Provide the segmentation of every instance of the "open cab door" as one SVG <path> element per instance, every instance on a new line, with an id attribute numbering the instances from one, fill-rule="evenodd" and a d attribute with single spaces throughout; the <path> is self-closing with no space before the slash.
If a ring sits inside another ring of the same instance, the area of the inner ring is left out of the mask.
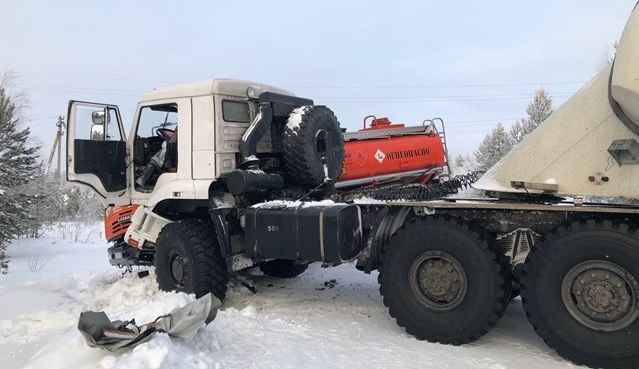
<path id="1" fill-rule="evenodd" d="M 127 178 L 127 154 L 125 133 L 118 107 L 114 105 L 83 102 L 73 100 L 69 102 L 67 125 L 67 181 L 76 182 L 89 186 L 99 195 L 104 205 L 123 205 L 130 204 L 130 189 Z"/>

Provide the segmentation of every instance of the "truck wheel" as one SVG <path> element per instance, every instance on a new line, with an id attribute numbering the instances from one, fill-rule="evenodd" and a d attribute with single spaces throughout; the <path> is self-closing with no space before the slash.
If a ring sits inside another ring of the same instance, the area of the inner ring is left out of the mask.
<path id="1" fill-rule="evenodd" d="M 262 273 L 269 276 L 280 278 L 292 278 L 298 276 L 308 269 L 308 264 L 301 264 L 293 260 L 275 259 L 277 260 L 273 260 L 260 263 L 259 268 Z"/>
<path id="2" fill-rule="evenodd" d="M 282 142 L 284 168 L 289 178 L 295 183 L 307 189 L 313 188 L 323 183 L 326 176 L 336 182 L 342 170 L 344 155 L 343 138 L 339 123 L 333 112 L 325 106 L 314 106 L 306 106 L 296 109 L 289 117 L 283 133 Z M 325 173 L 323 161 L 327 164 L 329 172 Z"/>
<path id="3" fill-rule="evenodd" d="M 409 220 L 390 238 L 382 253 L 379 280 L 381 294 L 391 316 L 410 334 L 421 340 L 457 345 L 470 342 L 487 333 L 501 318 L 510 298 L 511 281 L 504 256 L 498 249 L 494 240 L 485 233 L 474 229 L 466 221 L 448 216 L 433 215 Z"/>
<path id="4" fill-rule="evenodd" d="M 604 368 L 637 368 L 639 357 L 639 233 L 627 224 L 589 220 L 574 223 L 554 229 L 528 255 L 522 273 L 522 300 L 528 319 L 539 336 L 562 356 L 578 364 Z"/>
<path id="5" fill-rule="evenodd" d="M 159 234 L 156 245 L 155 260 L 157 282 L 161 290 L 170 291 L 174 290 L 195 294 L 198 298 L 210 292 L 223 301 L 226 292 L 228 280 L 228 273 L 225 261 L 221 255 L 217 239 L 213 231 L 213 226 L 196 219 L 188 219 L 167 224 Z"/>

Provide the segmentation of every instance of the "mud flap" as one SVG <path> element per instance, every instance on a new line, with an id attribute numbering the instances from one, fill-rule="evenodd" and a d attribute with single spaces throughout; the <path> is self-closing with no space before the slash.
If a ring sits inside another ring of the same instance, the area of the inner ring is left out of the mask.
<path id="1" fill-rule="evenodd" d="M 78 328 L 89 346 L 102 348 L 112 352 L 126 348 L 131 348 L 149 340 L 155 332 L 167 333 L 172 337 L 188 338 L 192 336 L 201 328 L 212 321 L 215 317 L 218 309 L 221 305 L 221 301 L 210 293 L 182 307 L 173 310 L 167 315 L 158 317 L 155 321 L 138 327 L 134 320 L 128 321 L 110 321 L 104 312 L 94 312 L 90 311 L 81 313 L 78 324 Z"/>

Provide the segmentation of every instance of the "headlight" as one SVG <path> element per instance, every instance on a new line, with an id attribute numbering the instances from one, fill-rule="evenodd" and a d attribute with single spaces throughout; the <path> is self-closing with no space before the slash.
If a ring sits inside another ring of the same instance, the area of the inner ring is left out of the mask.
<path id="1" fill-rule="evenodd" d="M 246 92 L 248 97 L 252 99 L 257 99 L 259 96 L 261 92 L 261 88 L 258 86 L 252 86 L 248 87 Z"/>

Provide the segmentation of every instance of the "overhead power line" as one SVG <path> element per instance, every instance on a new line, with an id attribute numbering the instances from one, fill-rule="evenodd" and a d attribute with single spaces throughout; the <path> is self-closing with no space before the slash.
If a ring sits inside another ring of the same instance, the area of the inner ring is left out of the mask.
<path id="1" fill-rule="evenodd" d="M 117 78 L 99 77 L 91 76 L 75 75 L 55 74 L 35 72 L 25 72 L 24 75 L 35 75 L 51 77 L 75 78 L 80 79 L 100 80 L 111 81 L 139 82 L 148 83 L 178 84 L 186 82 L 182 81 L 154 80 L 136 79 L 124 78 Z"/>
<path id="2" fill-rule="evenodd" d="M 81 87 L 69 86 L 57 86 L 41 85 L 25 83 L 21 83 L 20 86 L 47 89 L 70 89 L 74 90 L 95 91 L 120 92 L 132 92 L 145 93 L 149 90 L 142 90 L 120 89 L 94 88 Z"/>
<path id="3" fill-rule="evenodd" d="M 371 86 L 363 85 L 323 86 L 301 85 L 283 85 L 284 88 L 297 89 L 415 89 L 438 88 L 471 88 L 494 87 L 525 86 L 567 85 L 572 84 L 583 84 L 587 81 L 552 81 L 550 82 L 531 82 L 509 83 L 464 84 L 459 85 L 453 84 L 448 85 L 444 84 L 438 85 L 396 85 L 392 86 L 386 85 L 375 85 Z M 38 72 L 24 72 L 23 75 L 31 75 L 83 79 L 112 81 L 137 82 L 148 83 L 177 84 L 192 82 L 192 81 L 163 80 L 147 79 L 125 78 L 95 77 L 97 76 L 59 74 Z"/>
<path id="4" fill-rule="evenodd" d="M 506 94 L 492 94 L 456 95 L 441 95 L 419 96 L 368 96 L 364 97 L 354 96 L 326 97 L 313 97 L 317 100 L 322 99 L 328 99 L 332 100 L 339 99 L 353 99 L 353 101 L 364 101 L 372 99 L 398 100 L 411 99 L 429 99 L 452 98 L 471 98 L 480 97 L 484 98 L 493 97 L 515 97 L 520 96 L 530 99 L 530 93 L 508 93 Z M 553 93 L 553 96 L 557 96 L 570 95 L 574 94 L 574 91 L 563 92 Z"/>
<path id="5" fill-rule="evenodd" d="M 434 98 L 430 99 L 408 100 L 386 100 L 382 99 L 378 100 L 345 101 L 336 101 L 324 100 L 326 101 L 330 101 L 330 104 L 369 104 L 374 103 L 397 104 L 410 104 L 417 103 L 440 102 L 461 102 L 484 101 L 516 100 L 530 100 L 530 96 L 526 97 L 495 97 L 483 98 L 479 96 L 475 98 L 451 99 L 438 99 Z M 573 94 L 553 94 L 552 97 L 563 97 L 570 96 Z"/>
<path id="6" fill-rule="evenodd" d="M 583 84 L 587 81 L 570 81 L 566 82 L 541 82 L 519 83 L 507 83 L 485 84 L 452 85 L 432 85 L 410 86 L 368 86 L 364 85 L 352 86 L 284 86 L 284 88 L 293 89 L 416 89 L 439 88 L 472 88 L 495 87 L 526 86 L 537 86 L 556 85 L 579 84 Z"/>

